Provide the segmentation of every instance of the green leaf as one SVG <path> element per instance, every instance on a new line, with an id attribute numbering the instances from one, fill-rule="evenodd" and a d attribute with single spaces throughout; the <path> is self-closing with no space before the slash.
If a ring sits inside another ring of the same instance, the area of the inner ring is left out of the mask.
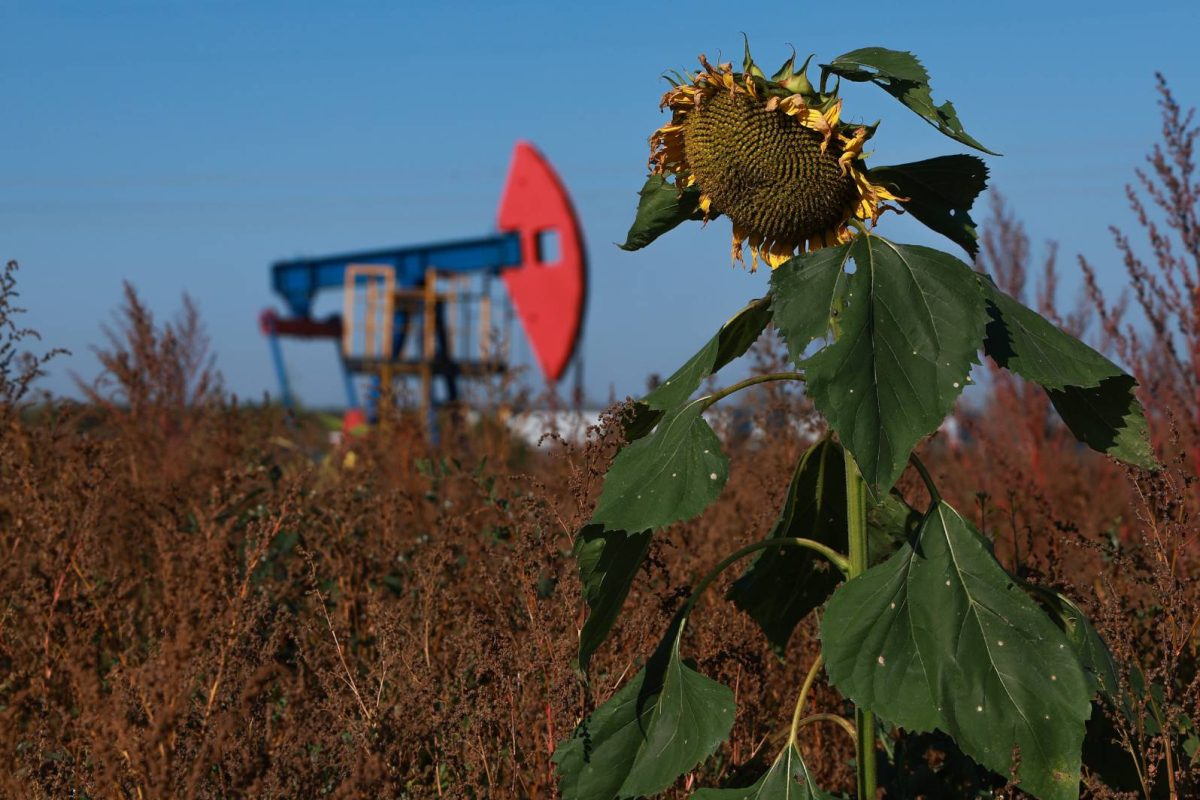
<path id="1" fill-rule="evenodd" d="M 631 412 L 623 418 L 623 434 L 626 445 L 642 438 L 651 432 L 664 416 L 663 411 L 651 408 L 643 402 L 639 401 L 633 403 Z"/>
<path id="2" fill-rule="evenodd" d="M 619 453 L 608 471 L 592 522 L 602 524 L 607 531 L 640 531 L 655 530 L 700 514 L 720 493 L 728 478 L 728 459 L 721 450 L 719 439 L 700 414 L 704 404 L 701 399 L 666 414 L 653 433 L 628 445 Z"/>
<path id="3" fill-rule="evenodd" d="M 687 220 L 702 220 L 706 216 L 699 206 L 701 192 L 698 187 L 688 187 L 681 190 L 674 184 L 667 181 L 660 175 L 651 174 L 639 193 L 640 200 L 634 222 L 628 232 L 626 242 L 618 245 L 621 249 L 632 251 L 644 248 L 660 236 Z M 710 213 L 709 218 L 715 218 L 718 214 Z"/>
<path id="4" fill-rule="evenodd" d="M 776 655 L 782 660 L 793 630 L 810 612 L 824 604 L 842 578 L 841 572 L 823 557 L 808 548 L 772 548 L 759 552 L 726 596 L 759 624 Z M 794 473 L 782 511 L 768 538 L 808 538 L 825 544 L 840 553 L 848 551 L 843 449 L 830 438 L 823 438 L 803 454 Z M 868 548 L 872 564 L 881 562 L 897 550 L 919 523 L 921 516 L 895 494 L 888 494 L 882 504 L 868 506 Z"/>
<path id="5" fill-rule="evenodd" d="M 665 415 L 662 410 L 653 409 L 641 401 L 633 401 L 623 412 L 619 420 L 622 427 L 622 441 L 617 450 L 617 454 L 625 447 L 651 433 Z"/>
<path id="6" fill-rule="evenodd" d="M 673 408 L 686 402 L 705 379 L 745 353 L 759 337 L 771 319 L 770 297 L 765 297 L 753 301 L 731 318 L 706 345 L 667 380 L 640 401 L 650 408 L 663 410 Z"/>
<path id="7" fill-rule="evenodd" d="M 834 593 L 821 622 L 822 649 L 830 679 L 844 695 L 860 706 L 876 712 L 888 721 L 914 732 L 929 732 L 939 728 L 947 729 L 944 715 L 940 713 L 928 673 L 915 639 L 917 621 L 910 591 L 912 563 L 918 556 L 912 545 L 907 544 L 891 559 L 843 585 Z"/>
<path id="8" fill-rule="evenodd" d="M 776 547 L 761 551 L 727 593 L 727 597 L 759 624 L 778 657 L 782 658 L 787 644 L 797 624 L 813 610 L 824 604 L 842 578 L 841 573 L 821 556 L 809 549 Z M 844 461 L 841 448 L 826 437 L 803 454 L 794 473 L 782 511 L 768 538 L 807 538 L 823 543 L 841 553 L 847 552 L 847 535 Z"/>
<path id="9" fill-rule="evenodd" d="M 593 524 L 583 527 L 576 540 L 575 554 L 579 568 L 583 596 L 591 612 L 580 631 L 579 658 L 580 671 L 587 672 L 591 656 L 607 637 L 622 607 L 650 544 L 652 534 L 648 531 L 632 534 L 621 531 L 604 531 L 602 526 Z"/>
<path id="10" fill-rule="evenodd" d="M 767 773 L 751 786 L 743 788 L 721 789 L 702 789 L 691 795 L 691 800 L 834 800 L 834 796 L 822 791 L 816 783 L 796 746 L 790 743 L 778 756 Z"/>
<path id="11" fill-rule="evenodd" d="M 991 155 L 1001 155 L 984 146 L 965 131 L 952 102 L 948 100 L 940 105 L 935 105 L 932 98 L 931 89 L 928 84 L 912 83 L 901 81 L 887 83 L 877 83 L 886 91 L 927 121 L 945 135 L 971 147 Z"/>
<path id="12" fill-rule="evenodd" d="M 1019 746 L 1021 788 L 1045 800 L 1075 800 L 1079 793 L 1081 747 L 1090 710 L 1091 688 L 1077 657 L 1065 636 L 999 565 L 974 527 L 943 502 L 931 507 L 914 539 L 889 561 L 844 584 L 832 597 L 822 622 L 823 651 L 830 680 L 855 703 L 910 731 L 944 730 L 970 757 L 999 774 L 1010 773 L 1014 745 Z"/>
<path id="13" fill-rule="evenodd" d="M 920 439 L 936 431 L 962 391 L 983 340 L 985 317 L 975 274 L 957 258 L 929 248 L 896 244 L 873 234 L 862 233 L 847 244 L 802 255 L 775 269 L 771 279 L 775 323 L 794 357 L 801 355 L 816 338 L 832 334 L 836 339 L 803 362 L 809 396 L 853 456 L 875 497 L 883 497 L 904 469 L 909 454 Z M 852 259 L 857 268 L 847 275 L 846 266 Z"/>
<path id="14" fill-rule="evenodd" d="M 988 175 L 986 164 L 978 157 L 967 155 L 949 155 L 912 163 L 871 168 L 867 173 L 872 183 L 883 185 L 898 196 L 909 198 L 900 202 L 901 206 L 923 224 L 953 241 L 974 257 L 978 251 L 978 236 L 975 224 L 969 213 L 976 199 L 986 188 Z"/>
<path id="15" fill-rule="evenodd" d="M 801 362 L 806 351 L 813 343 L 840 330 L 839 319 L 845 304 L 843 299 L 848 278 L 844 270 L 851 259 L 852 242 L 838 246 L 820 249 L 789 260 L 772 272 L 770 280 L 774 321 L 788 349 L 790 358 L 797 363 Z"/>
<path id="16" fill-rule="evenodd" d="M 606 639 L 622 607 L 651 541 L 652 532 L 648 530 L 631 534 L 622 530 L 605 531 L 603 525 L 591 524 L 583 528 L 576 539 L 575 554 L 579 566 L 583 595 L 591 611 L 581 630 L 578 655 L 579 669 L 586 675 L 593 654 Z M 625 447 L 649 434 L 664 416 L 664 411 L 651 408 L 643 402 L 636 402 L 623 419 Z"/>
<path id="17" fill-rule="evenodd" d="M 870 81 L 881 87 L 948 137 L 986 153 L 997 155 L 965 132 L 952 103 L 947 101 L 939 106 L 933 103 L 928 73 L 912 53 L 872 47 L 850 52 L 836 58 L 829 64 L 821 66 L 825 73 L 832 73 L 848 80 L 861 82 Z"/>
<path id="18" fill-rule="evenodd" d="M 1147 436 L 1144 412 L 1135 395 L 1136 381 L 1101 354 L 1055 326 L 1038 314 L 1003 292 L 986 276 L 980 276 L 979 281 L 987 302 L 989 317 L 984 348 L 986 353 L 1000 366 L 1045 388 L 1065 424 L 1078 439 L 1097 451 L 1146 469 L 1157 467 Z"/>
<path id="19" fill-rule="evenodd" d="M 1088 676 L 1093 692 L 1099 692 L 1115 702 L 1119 686 L 1119 669 L 1107 644 L 1086 616 L 1073 601 L 1061 593 L 1040 586 L 1032 586 L 1073 647 Z"/>
<path id="20" fill-rule="evenodd" d="M 1134 390 L 1138 383 L 1131 376 L 1123 375 L 1107 379 L 1098 386 L 1091 388 L 1069 387 L 1062 390 L 1046 390 L 1053 405 L 1075 437 L 1094 450 L 1147 470 L 1156 470 L 1158 465 L 1148 439 L 1147 427 L 1143 409 L 1138 401 Z"/>
<path id="21" fill-rule="evenodd" d="M 1054 325 L 998 288 L 989 276 L 981 275 L 979 279 L 986 300 L 989 317 L 984 345 L 985 351 L 999 366 L 1049 389 L 1062 389 L 1070 386 L 1096 387 L 1103 379 L 1124 374 L 1122 370 L 1098 352 Z"/>
<path id="22" fill-rule="evenodd" d="M 680 659 L 679 646 L 686 617 L 680 613 L 645 668 L 610 699 L 585 718 L 568 739 L 560 744 L 552 757 L 561 778 L 558 788 L 565 800 L 609 800 L 658 794 L 711 755 L 728 736 L 735 717 L 735 698 L 727 687 L 700 674 Z"/>
<path id="23" fill-rule="evenodd" d="M 896 489 L 892 489 L 880 504 L 868 504 L 867 530 L 868 542 L 868 564 L 874 566 L 890 558 L 915 533 L 922 519 L 922 515 L 907 504 L 900 493 Z"/>
<path id="24" fill-rule="evenodd" d="M 930 76 L 914 55 L 908 52 L 891 50 L 879 47 L 869 47 L 853 51 L 837 57 L 828 65 L 822 65 L 831 72 L 851 81 L 867 81 L 881 78 L 914 82 L 928 82 Z"/>

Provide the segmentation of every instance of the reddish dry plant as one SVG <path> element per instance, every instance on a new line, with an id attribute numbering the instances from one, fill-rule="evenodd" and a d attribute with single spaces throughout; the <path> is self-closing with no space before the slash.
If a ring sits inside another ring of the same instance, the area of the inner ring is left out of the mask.
<path id="1" fill-rule="evenodd" d="M 1195 109 L 1184 111 L 1172 94 L 1162 75 L 1156 76 L 1162 119 L 1162 140 L 1146 159 L 1149 168 L 1136 170 L 1137 184 L 1125 187 L 1128 201 L 1146 238 L 1149 257 L 1140 254 L 1130 235 L 1114 226 L 1110 229 L 1130 284 L 1117 302 L 1110 303 L 1100 288 L 1095 267 L 1081 256 L 1080 261 L 1090 301 L 1098 313 L 1103 343 L 1132 368 L 1144 387 L 1142 391 L 1158 441 L 1168 437 L 1170 409 L 1174 409 L 1193 472 L 1200 468 L 1200 187 L 1195 183 L 1196 155 L 1194 148 L 1200 129 L 1194 126 Z M 1140 315 L 1131 314 L 1130 294 Z"/>
<path id="2" fill-rule="evenodd" d="M 370 433 L 329 446 L 311 418 L 240 406 L 222 394 L 195 309 L 160 327 L 129 288 L 117 327 L 99 356 L 106 375 L 86 388 L 87 404 L 31 400 L 30 388 L 45 360 L 23 358 L 10 267 L 0 283 L 0 488 L 0 796 L 249 797 L 363 796 L 550 797 L 556 792 L 552 750 L 588 712 L 630 678 L 694 583 L 728 551 L 767 534 L 799 454 L 819 429 L 808 402 L 781 383 L 759 387 L 745 405 L 716 419 L 733 463 L 727 490 L 703 519 L 676 525 L 658 538 L 611 637 L 594 657 L 589 687 L 571 669 L 584 613 L 571 548 L 599 493 L 604 468 L 620 442 L 620 406 L 581 444 L 551 440 L 534 449 L 513 438 L 486 407 L 479 423 L 448 413 L 436 443 L 412 415 L 389 413 Z M 1194 510 L 1200 416 L 1196 393 L 1200 319 L 1194 288 L 1200 281 L 1190 122 L 1161 85 L 1166 129 L 1142 186 L 1166 221 L 1159 223 L 1131 190 L 1155 257 L 1143 263 L 1125 235 L 1116 238 L 1146 324 L 1129 318 L 1129 303 L 1106 304 L 1087 266 L 1090 305 L 1056 313 L 1054 253 L 1035 268 L 1027 237 L 1013 215 L 997 204 L 987 229 L 981 265 L 1014 297 L 1030 296 L 1033 272 L 1041 278 L 1031 304 L 1077 334 L 1098 317 L 1104 344 L 1138 373 L 1164 469 L 1157 475 L 1130 473 L 1080 447 L 1061 429 L 1041 391 L 990 369 L 981 407 L 959 414 L 964 437 L 936 437 L 924 455 L 949 500 L 974 508 L 1000 559 L 1031 582 L 1061 588 L 1081 600 L 1120 662 L 1121 702 L 1097 709 L 1087 751 L 1091 796 L 1187 796 L 1196 790 L 1197 638 L 1200 619 Z M 785 735 L 797 689 L 819 649 L 815 621 L 805 621 L 791 639 L 786 664 L 775 658 L 754 623 L 720 598 L 738 571 L 724 574 L 690 619 L 683 647 L 704 672 L 733 689 L 739 710 L 729 742 L 669 794 L 682 798 L 699 786 L 736 785 L 760 775 Z M 1019 796 L 1020 788 L 981 774 L 942 736 L 905 736 L 893 741 L 895 767 L 882 775 L 895 797 Z M 850 790 L 852 746 L 840 728 L 818 726 L 801 746 L 820 784 L 834 791 Z M 821 679 L 811 699 L 813 712 L 846 712 L 844 701 Z M 769 336 L 756 346 L 757 370 L 778 371 L 782 348 Z M 923 491 L 910 475 L 900 487 L 915 504 Z"/>
<path id="3" fill-rule="evenodd" d="M 547 797 L 554 793 L 553 749 L 589 709 L 633 673 L 644 639 L 659 636 L 690 583 L 715 563 L 719 537 L 746 542 L 770 529 L 763 493 L 778 501 L 801 445 L 798 435 L 730 445 L 742 468 L 715 515 L 680 528 L 659 546 L 630 602 L 636 609 L 597 658 L 590 693 L 570 668 L 583 614 L 570 546 L 599 491 L 599 478 L 618 441 L 617 411 L 581 446 L 554 444 L 532 451 L 486 416 L 477 426 L 448 415 L 434 445 L 413 416 L 391 413 L 370 433 L 328 449 L 302 419 L 291 426 L 277 408 L 248 409 L 223 398 L 200 350 L 205 339 L 193 312 L 180 323 L 156 325 L 134 293 L 127 292 L 119 331 L 99 355 L 106 371 L 83 404 L 20 402 L 37 364 L 5 378 L 12 401 L 0 406 L 0 585 L 4 587 L 0 634 L 0 794 L 7 796 L 477 796 Z M 698 778 L 707 782 L 767 755 L 766 738 L 787 726 L 778 713 L 808 664 L 802 657 L 785 667 L 769 656 L 753 624 L 715 600 L 696 616 L 688 648 L 754 708 L 739 720 L 727 753 Z M 761 395 L 761 414 L 777 417 L 798 400 L 781 392 Z M 812 649 L 807 629 L 797 653 Z"/>

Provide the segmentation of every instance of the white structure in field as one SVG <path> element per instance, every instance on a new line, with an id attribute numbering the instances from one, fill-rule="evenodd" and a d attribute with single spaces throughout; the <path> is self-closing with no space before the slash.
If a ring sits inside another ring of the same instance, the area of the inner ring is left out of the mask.
<path id="1" fill-rule="evenodd" d="M 588 428 L 598 424 L 603 410 L 534 410 L 511 415 L 506 421 L 506 425 L 513 434 L 535 448 L 543 436 L 550 433 L 556 434 L 571 444 L 581 444 L 586 438 Z M 770 433 L 761 420 L 740 414 L 738 409 L 716 407 L 705 413 L 705 418 L 721 437 L 745 437 L 752 441 L 764 440 Z M 804 441 L 815 441 L 819 434 L 819 429 L 813 426 L 810 419 L 792 419 L 785 423 L 796 430 Z M 953 442 L 958 442 L 962 431 L 957 418 L 951 415 L 943 423 L 939 433 Z"/>

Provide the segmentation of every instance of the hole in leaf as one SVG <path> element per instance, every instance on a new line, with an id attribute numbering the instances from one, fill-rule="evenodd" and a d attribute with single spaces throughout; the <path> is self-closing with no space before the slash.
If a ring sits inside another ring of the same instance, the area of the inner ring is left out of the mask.
<path id="1" fill-rule="evenodd" d="M 810 357 L 823 348 L 828 344 L 832 337 L 818 337 L 809 342 L 806 348 L 798 355 L 798 359 L 802 360 Z"/>

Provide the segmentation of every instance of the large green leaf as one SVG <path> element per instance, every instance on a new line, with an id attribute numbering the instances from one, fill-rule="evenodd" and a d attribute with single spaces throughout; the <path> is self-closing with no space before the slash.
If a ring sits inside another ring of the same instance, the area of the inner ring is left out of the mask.
<path id="1" fill-rule="evenodd" d="M 1049 389 L 1062 389 L 1069 386 L 1094 387 L 1106 378 L 1124 374 L 1122 370 L 1098 352 L 1054 325 L 998 288 L 988 276 L 980 275 L 979 279 L 987 304 L 989 319 L 986 330 L 985 351 L 999 366 Z"/>
<path id="2" fill-rule="evenodd" d="M 944 716 L 940 712 L 923 658 L 930 659 L 938 654 L 921 654 L 915 639 L 917 622 L 910 592 L 911 566 L 918 553 L 909 543 L 889 560 L 841 586 L 830 601 L 821 623 L 822 641 L 827 673 L 842 693 L 859 705 L 910 731 L 925 732 L 947 727 Z"/>
<path id="3" fill-rule="evenodd" d="M 978 236 L 975 224 L 969 213 L 976 199 L 986 188 L 988 175 L 986 164 L 978 157 L 967 155 L 949 155 L 917 162 L 871 168 L 867 174 L 873 183 L 884 185 L 895 194 L 906 199 L 899 201 L 901 206 L 923 224 L 953 241 L 974 257 L 978 251 Z"/>
<path id="4" fill-rule="evenodd" d="M 1122 745 L 1114 720 L 1122 716 L 1135 728 L 1128 694 L 1122 695 L 1120 689 L 1119 668 L 1106 642 L 1079 607 L 1065 595 L 1050 588 L 1026 584 L 1047 610 L 1068 638 L 1085 670 L 1092 692 L 1099 693 L 1101 699 L 1093 698 L 1093 709 L 1081 753 L 1082 763 L 1092 774 L 1093 779 L 1099 777 L 1110 788 L 1128 791 L 1139 790 L 1141 786 L 1136 764 Z M 1155 787 L 1154 797 L 1166 797 L 1166 781 Z"/>
<path id="5" fill-rule="evenodd" d="M 1157 469 L 1158 465 L 1149 442 L 1144 411 L 1135 394 L 1136 380 L 1130 376 L 1123 375 L 1103 380 L 1100 385 L 1092 388 L 1068 387 L 1062 390 L 1046 390 L 1052 403 L 1068 428 L 1077 438 L 1094 450 L 1148 470 Z"/>
<path id="6" fill-rule="evenodd" d="M 841 573 L 811 549 L 776 547 L 760 551 L 726 596 L 760 625 L 776 654 L 781 658 L 796 625 L 814 609 L 825 603 L 841 578 Z M 802 456 L 793 476 L 784 505 L 769 538 L 807 538 L 823 543 L 843 554 L 847 549 L 844 461 L 841 448 L 827 438 L 817 443 Z"/>
<path id="7" fill-rule="evenodd" d="M 809 348 L 818 340 L 837 335 L 848 278 L 844 270 L 851 260 L 852 242 L 840 246 L 820 249 L 789 260 L 772 272 L 770 280 L 775 324 L 785 342 L 791 359 L 799 363 Z"/>
<path id="8" fill-rule="evenodd" d="M 581 631 L 579 655 L 580 668 L 586 672 L 591 655 L 607 636 L 628 593 L 632 581 L 648 547 L 651 536 L 649 531 L 630 535 L 622 530 L 605 531 L 603 525 L 588 525 L 580 534 L 576 547 L 585 596 L 591 612 Z M 625 419 L 625 437 L 628 443 L 636 442 L 649 434 L 664 416 L 664 410 L 683 404 L 707 377 L 743 354 L 759 336 L 770 320 L 770 297 L 754 300 L 727 322 L 705 346 L 661 386 L 633 406 L 632 413 Z"/>
<path id="9" fill-rule="evenodd" d="M 626 242 L 617 246 L 629 252 L 646 247 L 658 237 L 688 220 L 701 220 L 706 216 L 699 206 L 701 191 L 696 187 L 688 187 L 681 190 L 674 184 L 667 181 L 659 174 L 651 174 L 639 192 L 639 203 L 634 222 L 628 232 Z M 714 212 L 709 215 L 712 219 L 718 215 Z"/>
<path id="10" fill-rule="evenodd" d="M 960 260 L 931 248 L 898 244 L 865 232 L 846 244 L 799 256 L 774 271 L 771 279 L 775 322 L 794 357 L 803 353 L 816 338 L 832 335 L 834 340 L 803 362 L 810 397 L 853 456 L 875 497 L 883 497 L 904 469 L 909 454 L 920 439 L 936 431 L 965 387 L 983 341 L 985 318 L 982 298 L 973 272 Z M 851 275 L 845 269 L 850 260 L 857 266 Z"/>
<path id="11" fill-rule="evenodd" d="M 680 613 L 645 668 L 611 698 L 583 720 L 568 740 L 559 744 L 553 756 L 560 778 L 559 789 L 565 800 L 608 800 L 652 795 L 664 790 L 710 755 L 728 737 L 735 717 L 735 698 L 727 687 L 700 674 L 682 660 L 678 649 L 686 617 Z"/>
<path id="12" fill-rule="evenodd" d="M 834 796 L 820 790 L 796 746 L 790 743 L 778 756 L 767 773 L 751 786 L 743 788 L 719 789 L 702 789 L 691 795 L 691 800 L 834 800 Z"/>
<path id="13" fill-rule="evenodd" d="M 842 578 L 841 573 L 822 556 L 807 548 L 777 548 L 760 551 L 726 596 L 759 624 L 776 655 L 782 659 L 793 630 L 807 615 L 824 604 Z M 822 543 L 841 553 L 848 552 L 844 465 L 842 446 L 825 437 L 804 453 L 795 470 L 781 513 L 768 538 L 808 538 Z M 898 550 L 921 519 L 898 495 L 888 494 L 882 503 L 868 507 L 868 547 L 870 563 L 879 563 Z"/>
<path id="14" fill-rule="evenodd" d="M 607 531 L 644 531 L 655 530 L 700 514 L 720 493 L 728 477 L 728 459 L 721 450 L 719 439 L 701 415 L 703 399 L 667 413 L 654 432 L 626 446 L 618 455 L 609 469 L 592 521 L 603 525 Z"/>
<path id="15" fill-rule="evenodd" d="M 989 317 L 984 350 L 1000 366 L 1043 387 L 1066 425 L 1078 439 L 1097 451 L 1147 469 L 1155 469 L 1156 463 L 1147 436 L 1144 412 L 1135 395 L 1136 381 L 1101 354 L 1060 329 L 998 288 L 988 277 L 980 275 L 979 282 L 986 299 Z"/>
<path id="16" fill-rule="evenodd" d="M 1021 789 L 1048 800 L 1074 800 L 1079 794 L 1080 752 L 1090 708 L 1091 687 L 1072 645 L 1054 623 L 1016 584 L 995 559 L 976 530 L 948 505 L 939 502 L 930 509 L 912 542 L 885 563 L 844 584 L 832 597 L 821 625 L 828 677 L 847 698 L 894 724 L 913 731 L 944 730 L 970 756 L 994 772 L 1009 774 L 1014 746 L 1019 747 Z"/>
<path id="17" fill-rule="evenodd" d="M 861 82 L 870 81 L 881 87 L 948 137 L 989 154 L 997 155 L 966 133 L 951 102 L 947 101 L 939 106 L 933 103 L 928 73 L 912 53 L 876 47 L 869 47 L 843 54 L 821 68 L 824 72 L 835 74 L 848 80 Z"/>
<path id="18" fill-rule="evenodd" d="M 667 380 L 640 401 L 650 408 L 663 410 L 673 408 L 686 402 L 706 378 L 745 353 L 759 337 L 771 319 L 770 296 L 754 300 L 721 327 L 706 345 Z"/>
<path id="19" fill-rule="evenodd" d="M 632 534 L 621 531 L 604 531 L 601 525 L 592 524 L 584 527 L 576 538 L 575 553 L 579 569 L 583 595 L 590 611 L 580 633 L 578 661 L 580 669 L 586 673 L 592 655 L 607 637 L 622 607 L 650 544 L 652 534 L 648 531 Z"/>

